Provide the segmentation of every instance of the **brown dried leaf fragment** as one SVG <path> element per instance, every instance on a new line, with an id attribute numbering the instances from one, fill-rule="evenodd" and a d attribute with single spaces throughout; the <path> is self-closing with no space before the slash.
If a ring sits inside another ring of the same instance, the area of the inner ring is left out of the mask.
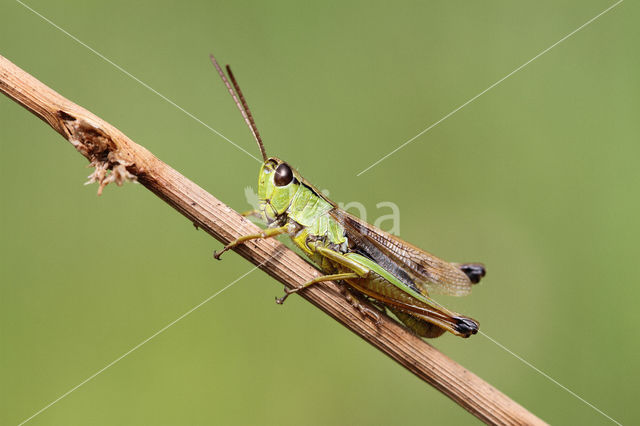
<path id="1" fill-rule="evenodd" d="M 133 164 L 120 157 L 117 144 L 112 141 L 110 136 L 101 130 L 99 126 L 86 119 L 75 117 L 68 113 L 60 110 L 57 115 L 63 122 L 65 127 L 69 133 L 69 140 L 79 152 L 90 159 L 89 167 L 95 167 L 94 172 L 89 175 L 86 185 L 98 182 L 99 187 L 96 194 L 101 195 L 104 187 L 113 182 L 120 186 L 126 181 L 137 182 L 137 177 L 128 170 Z"/>

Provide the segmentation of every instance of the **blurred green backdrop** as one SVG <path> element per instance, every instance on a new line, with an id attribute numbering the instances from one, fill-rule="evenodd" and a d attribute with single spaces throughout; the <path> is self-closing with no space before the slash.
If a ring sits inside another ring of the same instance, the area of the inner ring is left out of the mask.
<path id="1" fill-rule="evenodd" d="M 449 260 L 486 262 L 490 274 L 470 298 L 439 300 L 480 320 L 483 331 L 622 423 L 637 423 L 638 326 L 639 185 L 639 5 L 626 1 L 368 172 L 356 178 L 360 171 L 614 3 L 609 1 L 321 2 L 104 2 L 31 0 L 31 7 L 252 153 L 259 152 L 206 56 L 211 52 L 234 67 L 270 153 L 286 159 L 337 201 L 360 201 L 373 213 L 379 201 L 394 201 L 401 209 L 401 236 Z M 218 264 L 210 256 L 220 245 L 140 186 L 109 187 L 97 198 L 95 186 L 84 186 L 86 160 L 47 126 L 5 97 L 0 98 L 1 175 L 0 424 L 17 424 L 251 268 L 234 253 Z M 282 287 L 258 270 L 32 420 L 31 425 L 196 424 L 475 424 L 476 419 L 299 298 L 291 298 L 283 308 L 272 302 Z M 6 0 L 1 6 L 0 53 L 65 96 L 96 113 L 235 209 L 245 211 L 244 187 L 256 185 L 258 164 L 252 159 L 18 3 Z M 467 340 L 448 335 L 431 343 L 544 419 L 555 424 L 611 424 L 608 420 L 479 334 Z"/>

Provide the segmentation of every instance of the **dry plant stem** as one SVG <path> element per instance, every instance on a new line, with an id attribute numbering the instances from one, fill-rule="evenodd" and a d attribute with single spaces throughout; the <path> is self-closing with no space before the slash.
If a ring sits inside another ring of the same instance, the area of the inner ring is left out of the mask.
<path id="1" fill-rule="evenodd" d="M 240 236 L 257 232 L 257 227 L 185 177 L 158 159 L 143 147 L 135 143 L 113 126 L 60 95 L 0 55 L 0 91 L 46 122 L 72 144 L 96 169 L 90 180 L 98 182 L 100 190 L 110 182 L 121 183 L 126 180 L 137 180 L 196 225 L 224 244 Z M 311 287 L 299 294 L 304 298 L 393 359 L 420 378 L 436 388 L 484 422 L 492 424 L 545 424 L 542 421 L 487 383 L 384 315 L 377 326 L 360 314 L 342 295 L 337 284 L 327 283 Z M 260 268 L 281 283 L 292 289 L 320 275 L 317 270 L 276 240 L 254 240 L 234 250 L 255 265 L 264 264 Z M 422 406 L 426 417 L 430 408 Z M 221 267 L 216 263 L 211 267 Z"/>

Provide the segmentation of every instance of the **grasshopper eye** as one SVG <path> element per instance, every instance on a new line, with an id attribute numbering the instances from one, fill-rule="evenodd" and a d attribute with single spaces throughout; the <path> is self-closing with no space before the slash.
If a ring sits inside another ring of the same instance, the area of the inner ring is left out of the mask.
<path id="1" fill-rule="evenodd" d="M 282 162 L 277 168 L 275 172 L 274 181 L 275 185 L 280 187 L 285 186 L 292 182 L 293 178 L 293 173 L 290 167 L 286 164 Z"/>

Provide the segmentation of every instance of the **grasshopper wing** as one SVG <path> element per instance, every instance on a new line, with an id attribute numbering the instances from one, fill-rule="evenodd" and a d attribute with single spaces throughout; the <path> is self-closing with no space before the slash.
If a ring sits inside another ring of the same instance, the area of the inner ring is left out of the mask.
<path id="1" fill-rule="evenodd" d="M 471 292 L 472 283 L 465 273 L 454 265 L 416 247 L 342 210 L 336 208 L 331 211 L 332 216 L 343 225 L 346 235 L 350 242 L 351 250 L 365 254 L 412 289 L 426 295 L 431 292 L 456 296 L 464 296 Z"/>

